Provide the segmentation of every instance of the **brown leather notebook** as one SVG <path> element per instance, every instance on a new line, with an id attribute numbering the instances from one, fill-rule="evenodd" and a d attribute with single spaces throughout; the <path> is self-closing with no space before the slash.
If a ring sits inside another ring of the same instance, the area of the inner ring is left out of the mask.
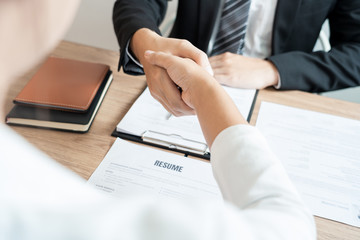
<path id="1" fill-rule="evenodd" d="M 49 57 L 36 73 L 30 80 L 14 100 L 14 104 L 24 104 L 30 106 L 62 110 L 67 111 L 86 112 L 91 104 L 101 84 L 109 70 L 109 66 L 103 64 L 86 62 L 54 57 Z"/>

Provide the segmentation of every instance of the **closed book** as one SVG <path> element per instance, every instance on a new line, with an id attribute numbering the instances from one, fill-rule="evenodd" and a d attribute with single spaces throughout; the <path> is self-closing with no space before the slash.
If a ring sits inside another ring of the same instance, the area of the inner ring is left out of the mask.
<path id="1" fill-rule="evenodd" d="M 78 112 L 58 110 L 53 109 L 41 108 L 35 106 L 19 105 L 17 103 L 6 117 L 6 123 L 16 125 L 22 125 L 35 127 L 46 128 L 70 131 L 81 132 L 87 132 L 91 125 L 99 108 L 106 93 L 112 81 L 112 72 L 109 70 L 104 78 L 87 111 L 85 112 Z"/>
<path id="2" fill-rule="evenodd" d="M 87 112 L 104 78 L 109 70 L 109 66 L 104 64 L 87 62 L 55 57 L 49 57 L 43 64 L 33 77 L 29 81 L 14 100 L 14 104 L 18 104 L 69 111 Z"/>

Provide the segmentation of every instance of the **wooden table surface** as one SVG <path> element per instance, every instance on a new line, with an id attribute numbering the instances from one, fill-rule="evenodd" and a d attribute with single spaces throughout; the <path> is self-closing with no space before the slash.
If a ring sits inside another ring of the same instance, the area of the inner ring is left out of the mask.
<path id="1" fill-rule="evenodd" d="M 133 77 L 117 71 L 117 67 L 119 55 L 118 52 L 95 48 L 64 41 L 52 52 L 52 56 L 64 57 L 79 60 L 89 61 L 109 64 L 114 74 L 114 79 L 88 133 L 75 133 L 26 127 L 12 126 L 13 129 L 27 139 L 37 147 L 63 165 L 69 168 L 87 180 L 100 163 L 115 140 L 111 135 L 117 124 L 127 112 L 135 100 L 146 86 L 145 77 L 141 76 Z M 329 98 L 313 94 L 296 91 L 278 91 L 269 89 L 259 91 L 259 92 L 250 124 L 255 125 L 261 101 L 267 101 L 316 111 L 345 117 L 360 120 L 360 104 L 352 103 Z M 360 239 L 360 229 L 355 227 L 318 217 L 315 217 L 317 226 L 318 235 L 318 239 Z M 11 88 L 6 97 L 7 98 L 5 108 L 6 112 L 9 112 L 13 105 L 12 100 L 18 93 L 35 72 L 35 68 L 16 81 Z"/>

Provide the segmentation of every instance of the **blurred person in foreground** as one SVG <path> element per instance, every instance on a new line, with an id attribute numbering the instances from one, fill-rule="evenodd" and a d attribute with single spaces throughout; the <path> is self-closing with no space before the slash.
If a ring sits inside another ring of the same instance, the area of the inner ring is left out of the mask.
<path id="1" fill-rule="evenodd" d="M 313 218 L 289 180 L 279 160 L 273 155 L 264 139 L 256 129 L 248 125 L 230 99 L 213 77 L 192 61 L 163 53 L 147 51 L 144 56 L 149 63 L 165 69 L 178 86 L 183 89 L 182 98 L 197 114 L 207 141 L 211 148 L 213 172 L 223 194 L 224 204 L 195 201 L 167 201 L 148 196 L 141 198 L 129 195 L 119 199 L 111 198 L 85 185 L 85 181 L 60 165 L 38 150 L 4 124 L 0 124 L 0 239 L 53 239 L 128 239 L 207 239 L 316 239 L 316 233 Z M 75 13 L 79 1 L 69 0 L 58 1 L 52 0 L 0 0 L 0 88 L 3 99 L 13 79 L 37 63 L 49 53 L 63 35 Z"/>

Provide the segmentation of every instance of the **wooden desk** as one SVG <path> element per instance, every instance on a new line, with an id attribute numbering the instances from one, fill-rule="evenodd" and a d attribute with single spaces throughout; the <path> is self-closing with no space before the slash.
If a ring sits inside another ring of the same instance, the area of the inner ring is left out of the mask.
<path id="1" fill-rule="evenodd" d="M 109 136 L 117 124 L 126 113 L 132 104 L 146 86 L 146 82 L 144 76 L 136 77 L 117 72 L 117 66 L 119 54 L 115 52 L 67 42 L 62 42 L 54 51 L 52 55 L 80 60 L 99 62 L 110 65 L 114 75 L 114 79 L 94 121 L 89 132 L 84 134 L 57 131 L 24 127 L 11 127 L 17 132 L 22 135 L 37 147 L 45 152 L 57 161 L 75 172 L 87 180 L 100 163 L 116 138 Z M 268 101 L 298 107 L 360 120 L 360 104 L 351 103 L 302 92 L 298 91 L 288 91 L 260 90 L 251 121 L 251 124 L 255 124 L 261 101 Z M 316 221 L 318 232 L 318 239 L 360 239 L 360 229 L 322 218 L 316 217 Z M 12 100 L 35 72 L 35 70 L 32 70 L 13 85 L 7 96 L 7 100 L 5 108 L 6 112 L 10 111 L 12 104 Z"/>

